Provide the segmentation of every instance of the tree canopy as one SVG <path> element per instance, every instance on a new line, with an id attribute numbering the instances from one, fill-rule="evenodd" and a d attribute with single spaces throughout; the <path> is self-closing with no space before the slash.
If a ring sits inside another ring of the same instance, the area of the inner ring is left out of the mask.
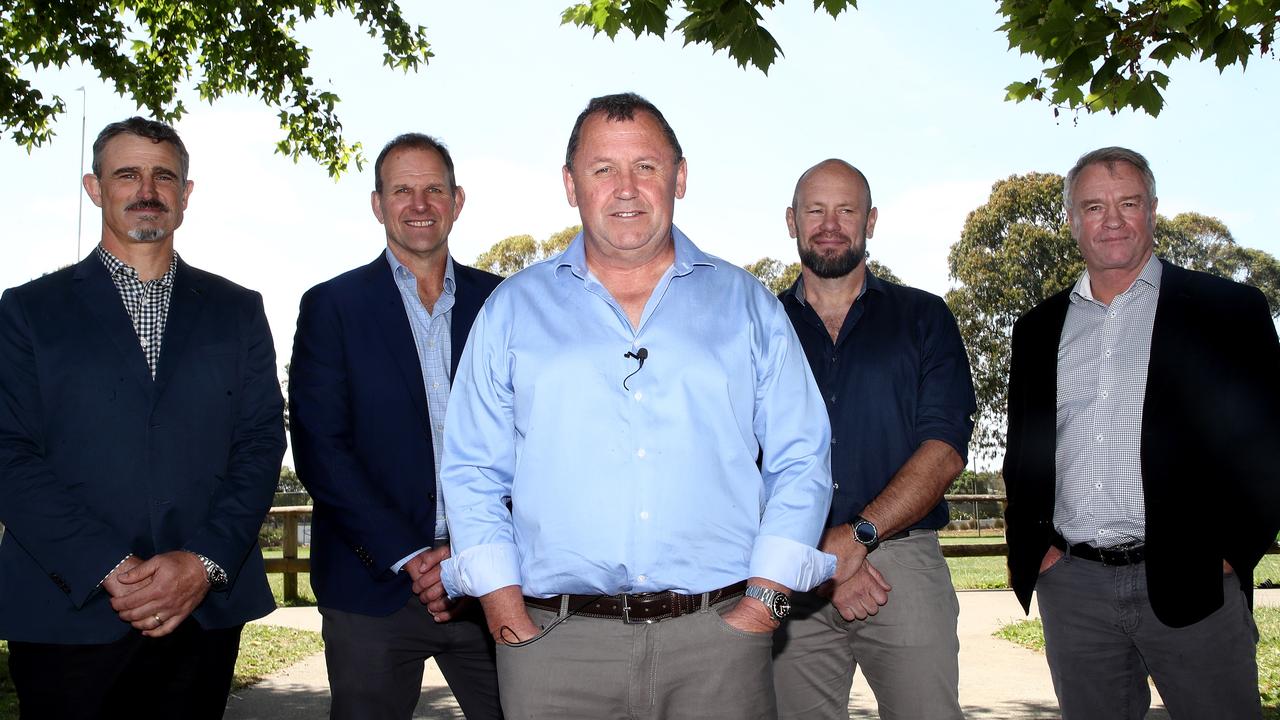
<path id="1" fill-rule="evenodd" d="M 998 8 L 1007 21 L 999 28 L 1009 38 L 1009 47 L 1037 57 L 1046 65 L 1037 77 L 1007 85 L 1007 99 L 1017 101 L 1028 99 L 1051 102 L 1056 114 L 1060 108 L 1089 112 L 1137 109 L 1156 117 L 1164 106 L 1163 92 L 1171 77 L 1157 69 L 1187 58 L 1213 62 L 1220 71 L 1238 63 L 1243 69 L 1255 52 L 1262 57 L 1274 57 L 1272 45 L 1280 14 L 1280 0 L 1132 0 L 1120 3 L 1103 0 L 1001 0 Z M 681 0 L 678 12 L 685 16 L 671 31 L 681 36 L 686 44 L 707 44 L 716 52 L 724 50 L 742 67 L 751 65 L 766 73 L 783 53 L 780 45 L 764 26 L 761 10 L 780 6 L 785 0 Z M 644 33 L 666 38 L 675 0 L 591 0 L 574 5 L 563 13 L 562 20 L 613 37 L 624 27 L 638 37 Z M 813 0 L 814 10 L 837 18 L 844 10 L 857 8 L 857 0 Z"/>
<path id="2" fill-rule="evenodd" d="M 335 177 L 354 161 L 362 167 L 361 144 L 346 142 L 336 110 L 338 95 L 317 89 L 310 73 L 310 50 L 296 38 L 296 27 L 320 15 L 351 14 L 370 36 L 379 37 L 385 47 L 384 65 L 406 71 L 415 70 L 432 56 L 423 26 L 412 27 L 404 20 L 397 3 L 366 0 L 263 0 L 252 3 L 212 0 L 192 3 L 175 0 L 111 0 L 101 3 L 39 2 L 35 0 L 11 0 L 0 14 L 0 121 L 15 142 L 29 149 L 51 140 L 53 119 L 65 111 L 65 100 L 57 95 L 47 98 L 23 74 L 79 61 L 94 68 L 120 95 L 129 97 L 159 120 L 176 121 L 187 112 L 178 90 L 190 80 L 201 99 L 210 102 L 231 94 L 253 95 L 277 111 L 284 134 L 275 149 L 297 161 L 303 154 L 316 159 Z"/>
<path id="3" fill-rule="evenodd" d="M 962 283 L 945 297 L 955 315 L 969 355 L 978 402 L 978 416 L 973 445 L 977 454 L 992 457 L 1004 447 L 1004 415 L 1006 407 L 1010 333 L 1015 320 L 1042 300 L 1076 282 L 1085 264 L 1071 235 L 1062 202 L 1062 177 L 1056 174 L 1032 173 L 995 182 L 987 203 L 969 213 L 959 240 L 950 249 L 948 260 L 951 278 Z M 1154 233 L 1156 255 L 1179 265 L 1219 275 L 1259 287 L 1267 297 L 1273 316 L 1280 316 L 1280 261 L 1263 251 L 1238 246 L 1221 220 L 1196 213 L 1181 213 L 1170 219 L 1158 214 Z"/>
<path id="4" fill-rule="evenodd" d="M 362 147 L 343 138 L 336 93 L 317 88 L 310 69 L 310 50 L 295 36 L 299 25 L 323 15 L 349 14 L 384 45 L 384 65 L 413 72 L 433 56 L 422 25 L 409 25 L 395 0 L 261 0 L 252 4 L 220 0 L 195 3 L 176 0 L 109 0 L 100 4 L 9 0 L 0 11 L 0 121 L 16 143 L 29 149 L 51 140 L 53 120 L 67 108 L 61 95 L 46 96 L 33 86 L 27 74 L 79 61 L 95 69 L 105 81 L 158 119 L 174 122 L 187 112 L 178 92 L 192 81 L 200 99 L 211 102 L 231 94 L 251 95 L 276 110 L 284 133 L 275 150 L 297 161 L 303 155 L 314 158 L 334 176 L 363 161 Z M 1121 4 L 1099 0 L 999 0 L 1010 48 L 1038 57 L 1045 65 L 1037 77 L 1008 84 L 1006 99 L 1046 101 L 1058 109 L 1091 112 L 1130 108 L 1158 116 L 1170 78 L 1163 70 L 1180 60 L 1212 61 L 1219 70 L 1247 63 L 1255 55 L 1274 58 L 1273 41 L 1280 14 L 1280 0 L 1133 0 Z M 689 44 L 707 44 L 715 52 L 724 51 L 741 67 L 753 66 L 766 74 L 784 52 L 766 26 L 762 11 L 780 6 L 785 0 L 594 0 L 584 0 L 562 11 L 561 21 L 615 38 L 620 29 L 665 38 L 672 32 Z M 814 11 L 836 18 L 857 6 L 857 0 L 813 0 Z M 672 14 L 682 18 L 670 28 Z"/>
<path id="5" fill-rule="evenodd" d="M 1007 20 L 1000 28 L 1009 37 L 1009 47 L 1037 57 L 1046 64 L 1039 76 L 1007 86 L 1007 98 L 1018 102 L 1027 99 L 1046 100 L 1055 106 L 1074 110 L 1115 112 L 1128 107 L 1157 117 L 1164 105 L 1163 92 L 1171 78 L 1158 68 L 1170 68 L 1176 60 L 1195 59 L 1213 62 L 1220 72 L 1238 63 L 1243 70 L 1255 52 L 1261 57 L 1274 56 L 1272 43 L 1280 20 L 1280 0 L 1135 0 L 1119 3 L 1096 0 L 1000 0 L 1000 11 Z"/>
<path id="6" fill-rule="evenodd" d="M 540 242 L 528 234 L 510 236 L 497 242 L 475 260 L 474 267 L 507 277 L 538 261 L 551 257 L 561 252 L 566 248 L 581 229 L 581 225 L 574 225 L 557 232 Z"/>

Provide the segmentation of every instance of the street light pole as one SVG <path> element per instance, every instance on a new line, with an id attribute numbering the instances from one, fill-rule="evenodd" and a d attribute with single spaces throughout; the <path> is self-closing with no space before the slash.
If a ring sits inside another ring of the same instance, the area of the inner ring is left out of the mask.
<path id="1" fill-rule="evenodd" d="M 82 93 L 82 130 L 79 180 L 84 175 L 84 165 L 86 130 L 87 104 L 87 92 L 85 87 L 81 86 L 76 89 Z M 79 181 L 77 187 L 78 207 L 77 240 L 76 255 L 73 262 L 78 262 L 81 258 L 81 244 L 84 192 Z"/>

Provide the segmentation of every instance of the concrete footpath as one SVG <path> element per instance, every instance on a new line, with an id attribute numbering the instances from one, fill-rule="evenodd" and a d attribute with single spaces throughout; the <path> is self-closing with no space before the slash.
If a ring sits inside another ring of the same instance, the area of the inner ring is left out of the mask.
<path id="1" fill-rule="evenodd" d="M 967 719 L 1045 720 L 1058 717 L 1056 700 L 1044 655 L 991 636 L 998 627 L 1024 615 L 1011 591 L 961 591 L 959 628 L 960 654 L 960 699 Z M 228 703 L 225 720 L 311 720 L 328 716 L 328 685 L 323 653 L 305 659 L 249 688 L 233 693 Z M 463 718 L 435 663 L 428 661 L 415 718 Z M 313 608 L 282 608 L 257 622 L 320 632 L 320 614 Z M 875 701 L 859 672 L 849 701 L 852 717 L 876 717 Z M 1255 601 L 1261 605 L 1280 605 L 1280 590 L 1259 590 Z M 1153 690 L 1153 709 L 1147 720 L 1169 720 L 1157 693 Z"/>

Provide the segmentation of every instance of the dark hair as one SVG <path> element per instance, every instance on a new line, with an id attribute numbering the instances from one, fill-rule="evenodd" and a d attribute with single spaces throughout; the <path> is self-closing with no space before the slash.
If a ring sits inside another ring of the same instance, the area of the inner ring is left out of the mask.
<path id="1" fill-rule="evenodd" d="M 1069 215 L 1072 211 L 1074 186 L 1079 174 L 1088 166 L 1101 163 L 1110 171 L 1114 171 L 1115 162 L 1124 162 L 1130 164 L 1139 174 L 1145 186 L 1149 202 L 1156 197 L 1156 182 L 1152 171 L 1146 158 L 1138 152 L 1126 148 L 1113 146 L 1098 149 L 1082 155 L 1067 175 L 1064 182 L 1063 195 L 1064 207 Z"/>
<path id="2" fill-rule="evenodd" d="M 129 134 L 149 139 L 156 143 L 167 142 L 174 146 L 179 155 L 181 178 L 185 184 L 189 169 L 189 154 L 177 132 L 169 124 L 137 116 L 107 125 L 99 134 L 93 144 L 92 173 L 101 178 L 101 157 L 107 143 L 112 139 L 123 134 Z"/>
<path id="3" fill-rule="evenodd" d="M 580 142 L 581 129 L 587 118 L 596 113 L 605 113 L 608 121 L 634 120 L 637 111 L 648 113 L 661 127 L 669 144 L 674 152 L 676 164 L 683 158 L 682 149 L 674 131 L 659 110 L 650 102 L 637 94 L 628 92 L 593 98 L 577 118 L 569 139 L 566 154 L 565 166 L 572 170 L 574 157 Z"/>
<path id="4" fill-rule="evenodd" d="M 456 184 L 453 161 L 447 147 L 440 140 L 422 133 L 411 132 L 399 135 L 386 144 L 379 154 L 375 162 L 375 191 L 381 194 L 383 187 L 383 181 L 381 175 L 381 169 L 385 159 L 392 151 L 400 149 L 410 149 L 434 151 L 440 155 L 446 167 L 449 189 L 451 194 L 456 193 Z"/>

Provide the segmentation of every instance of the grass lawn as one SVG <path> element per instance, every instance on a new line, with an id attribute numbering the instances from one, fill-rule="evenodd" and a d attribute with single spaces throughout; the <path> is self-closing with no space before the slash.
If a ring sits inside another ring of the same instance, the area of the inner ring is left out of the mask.
<path id="1" fill-rule="evenodd" d="M 1254 615 L 1259 631 L 1260 638 L 1257 648 L 1257 658 L 1259 677 L 1259 687 L 1265 718 L 1269 720 L 1280 720 L 1280 607 L 1256 607 Z M 1044 651 L 1043 629 L 1039 619 L 1017 621 L 1004 626 L 996 632 L 995 636 L 1037 651 Z"/>
<path id="2" fill-rule="evenodd" d="M 948 558 L 947 562 L 951 572 L 954 588 L 959 589 L 991 589 L 1008 587 L 1006 558 L 1002 555 L 987 557 Z M 977 536 L 975 531 L 966 531 L 950 532 L 940 537 L 940 542 L 944 545 L 971 544 L 998 544 L 1004 542 L 1004 537 L 996 531 L 984 530 L 981 537 Z"/>
<path id="3" fill-rule="evenodd" d="M 299 573 L 297 582 L 298 600 L 291 602 L 285 602 L 283 598 L 283 587 L 284 575 L 280 573 L 268 573 L 267 577 L 274 597 L 278 606 L 283 607 L 312 606 L 317 604 L 310 584 L 309 573 Z M 264 558 L 282 558 L 282 550 L 278 548 L 263 548 Z M 308 545 L 297 548 L 299 557 L 309 558 L 310 549 Z"/>
<path id="4" fill-rule="evenodd" d="M 323 642 L 319 633 L 280 627 L 253 625 L 245 625 L 241 640 L 240 651 L 233 678 L 233 689 L 239 689 L 258 682 L 268 675 L 291 665 L 323 649 Z M 17 698 L 8 672 L 8 656 L 7 643 L 0 640 L 0 720 L 16 720 L 18 716 Z"/>

